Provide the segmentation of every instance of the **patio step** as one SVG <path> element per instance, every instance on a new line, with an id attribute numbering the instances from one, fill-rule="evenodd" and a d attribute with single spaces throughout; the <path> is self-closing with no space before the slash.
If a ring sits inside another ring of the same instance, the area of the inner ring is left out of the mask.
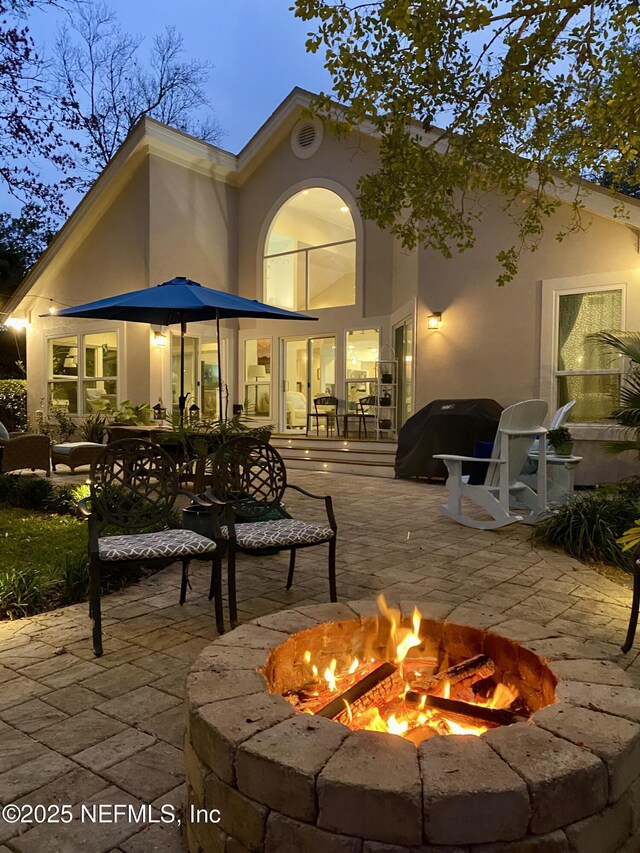
<path id="1" fill-rule="evenodd" d="M 381 477 L 394 477 L 394 462 L 397 443 L 388 441 L 371 441 L 337 438 L 321 438 L 309 436 L 293 437 L 286 435 L 273 435 L 270 441 L 285 460 L 288 468 L 295 469 L 339 472 Z"/>

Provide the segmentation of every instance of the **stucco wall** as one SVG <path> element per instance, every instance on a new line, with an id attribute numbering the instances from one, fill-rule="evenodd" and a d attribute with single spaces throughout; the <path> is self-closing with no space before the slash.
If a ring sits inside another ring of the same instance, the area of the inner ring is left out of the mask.
<path id="1" fill-rule="evenodd" d="M 90 219 L 80 222 L 72 237 L 64 243 L 33 286 L 20 314 L 28 313 L 32 324 L 27 334 L 28 384 L 28 409 L 30 418 L 40 406 L 41 398 L 46 392 L 46 337 L 63 329 L 67 334 L 82 331 L 121 328 L 120 345 L 125 347 L 127 358 L 137 368 L 120 377 L 120 396 L 139 402 L 147 400 L 149 371 L 148 327 L 131 324 L 124 331 L 122 324 L 39 316 L 47 311 L 50 296 L 57 308 L 102 298 L 144 286 L 148 282 L 149 270 L 149 175 L 147 164 L 143 161 L 102 210 L 94 211 Z"/>
<path id="2" fill-rule="evenodd" d="M 494 398 L 503 406 L 542 394 L 554 411 L 555 403 L 550 397 L 548 383 L 541 382 L 541 331 L 543 324 L 552 324 L 553 318 L 542 311 L 542 281 L 574 277 L 576 289 L 582 286 L 580 276 L 589 277 L 589 284 L 610 284 L 613 280 L 627 283 L 626 327 L 630 329 L 640 329 L 640 257 L 637 252 L 635 235 L 624 224 L 585 214 L 585 229 L 561 242 L 556 241 L 554 235 L 568 215 L 568 209 L 560 210 L 550 223 L 539 251 L 522 255 L 518 276 L 506 286 L 498 287 L 495 282 L 499 269 L 495 255 L 509 244 L 510 225 L 494 200 L 477 230 L 477 243 L 473 249 L 448 260 L 433 252 L 420 251 L 416 378 L 416 410 L 437 398 Z M 635 466 L 610 462 L 584 434 L 579 450 L 592 458 L 578 469 L 578 481 L 587 483 L 616 478 L 631 471 Z M 434 311 L 444 312 L 440 331 L 427 330 L 427 316 Z"/>

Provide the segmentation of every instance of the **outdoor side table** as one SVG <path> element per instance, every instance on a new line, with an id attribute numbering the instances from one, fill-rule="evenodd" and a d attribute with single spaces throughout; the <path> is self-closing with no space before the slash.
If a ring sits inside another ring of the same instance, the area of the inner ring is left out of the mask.
<path id="1" fill-rule="evenodd" d="M 70 469 L 73 474 L 76 467 L 91 464 L 104 445 L 92 442 L 65 442 L 52 446 L 51 453 L 52 466 L 55 472 L 56 464 L 66 464 Z"/>

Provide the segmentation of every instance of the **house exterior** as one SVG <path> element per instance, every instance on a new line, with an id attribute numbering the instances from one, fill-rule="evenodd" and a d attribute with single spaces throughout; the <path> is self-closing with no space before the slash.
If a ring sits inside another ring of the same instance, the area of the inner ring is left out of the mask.
<path id="1" fill-rule="evenodd" d="M 229 388 L 228 404 L 243 404 L 249 414 L 293 435 L 303 429 L 314 397 L 328 393 L 341 399 L 341 411 L 354 411 L 359 398 L 375 391 L 376 361 L 397 361 L 395 413 L 398 425 L 434 398 L 494 397 L 502 406 L 540 395 L 552 410 L 575 397 L 572 428 L 583 462 L 578 471 L 578 483 L 608 482 L 640 470 L 632 458 L 610 458 L 600 444 L 619 433 L 607 420 L 624 368 L 591 347 L 586 336 L 602 328 L 640 329 L 640 204 L 629 199 L 627 219 L 615 219 L 611 195 L 594 187 L 586 201 L 583 230 L 559 244 L 553 236 L 571 209 L 564 204 L 551 220 L 539 251 L 523 256 L 516 280 L 499 289 L 495 254 L 508 242 L 511 227 L 496 198 L 488 198 L 474 249 L 448 259 L 426 249 L 404 250 L 392 236 L 360 217 L 355 200 L 358 177 L 376 168 L 377 140 L 364 130 L 341 140 L 303 113 L 312 96 L 296 88 L 237 156 L 146 118 L 140 122 L 6 307 L 14 319 L 26 321 L 29 413 L 54 404 L 79 417 L 128 400 L 177 407 L 179 328 L 56 317 L 54 310 L 155 284 L 182 275 L 213 287 L 312 314 L 318 322 L 237 320 L 222 322 L 222 378 Z M 197 323 L 187 327 L 185 387 L 205 417 L 217 417 L 217 350 L 214 323 Z M 440 311 L 441 327 L 433 329 L 428 319 Z"/>

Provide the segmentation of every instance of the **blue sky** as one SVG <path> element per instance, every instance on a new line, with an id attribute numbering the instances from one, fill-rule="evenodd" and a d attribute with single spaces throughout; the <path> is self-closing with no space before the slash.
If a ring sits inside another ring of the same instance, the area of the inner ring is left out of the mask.
<path id="1" fill-rule="evenodd" d="M 322 55 L 306 54 L 305 43 L 309 25 L 296 19 L 289 9 L 292 0 L 157 0 L 108 0 L 107 5 L 115 10 L 123 30 L 144 36 L 148 43 L 167 25 L 175 25 L 183 36 L 186 56 L 211 61 L 215 64 L 209 83 L 209 96 L 225 134 L 221 141 L 222 147 L 237 153 L 294 86 L 298 86 L 315 91 L 330 89 L 330 80 L 322 65 Z M 32 20 L 32 33 L 37 43 L 52 47 L 59 17 L 49 11 Z"/>

